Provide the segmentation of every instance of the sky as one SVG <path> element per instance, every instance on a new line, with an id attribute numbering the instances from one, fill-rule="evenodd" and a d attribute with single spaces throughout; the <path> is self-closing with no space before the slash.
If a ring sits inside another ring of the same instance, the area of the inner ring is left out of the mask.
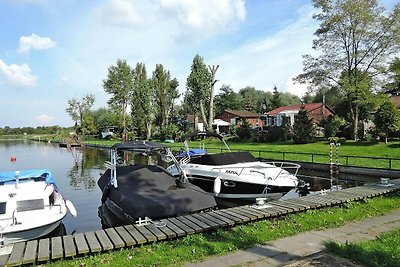
<path id="1" fill-rule="evenodd" d="M 73 121 L 65 111 L 71 99 L 81 100 L 87 94 L 95 94 L 94 108 L 106 107 L 110 96 L 106 94 L 102 85 L 108 74 L 108 68 L 116 63 L 118 59 L 126 60 L 132 68 L 138 63 L 144 63 L 150 76 L 157 64 L 162 64 L 179 83 L 179 91 L 183 94 L 193 58 L 197 54 L 203 57 L 206 65 L 220 65 L 216 75 L 218 90 L 223 84 L 229 85 L 237 92 L 248 85 L 260 90 L 271 91 L 275 85 L 280 92 L 289 92 L 301 96 L 306 92 L 306 85 L 293 84 L 292 78 L 302 72 L 302 55 L 312 53 L 312 41 L 318 24 L 311 16 L 316 12 L 310 1 L 300 0 L 109 0 L 0 0 L 0 127 L 32 127 L 58 125 L 64 127 L 73 126 Z M 383 5 L 390 10 L 397 0 L 384 0 Z"/>

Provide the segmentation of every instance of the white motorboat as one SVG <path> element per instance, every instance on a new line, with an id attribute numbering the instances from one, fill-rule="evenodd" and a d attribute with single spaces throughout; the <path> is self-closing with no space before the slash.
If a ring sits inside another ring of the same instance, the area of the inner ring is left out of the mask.
<path id="1" fill-rule="evenodd" d="M 257 198 L 278 198 L 282 196 L 299 185 L 299 181 L 296 176 L 300 165 L 294 163 L 282 162 L 262 162 L 254 157 L 250 152 L 231 152 L 229 147 L 226 143 L 221 135 L 210 132 L 196 132 L 186 135 L 184 138 L 185 151 L 178 155 L 180 166 L 185 173 L 189 181 L 218 198 L 248 200 L 254 200 Z M 208 154 L 203 150 L 190 149 L 187 141 L 195 136 L 216 137 L 224 143 L 228 152 L 215 154 Z M 178 175 L 178 169 L 173 164 L 166 169 L 173 175 Z"/>
<path id="2" fill-rule="evenodd" d="M 38 238 L 48 234 L 61 224 L 61 220 L 66 216 L 68 208 L 73 216 L 76 216 L 76 211 L 73 205 L 69 200 L 65 200 L 59 192 L 50 171 L 45 169 L 38 170 L 27 170 L 11 172 L 0 172 L 0 245 L 14 243 Z"/>

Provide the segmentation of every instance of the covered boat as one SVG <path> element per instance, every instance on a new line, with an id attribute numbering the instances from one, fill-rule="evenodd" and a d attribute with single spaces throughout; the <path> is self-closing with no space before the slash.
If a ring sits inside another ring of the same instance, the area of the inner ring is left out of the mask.
<path id="1" fill-rule="evenodd" d="M 176 159 L 168 147 L 160 143 L 141 141 L 119 143 L 111 147 L 110 153 L 111 161 L 106 163 L 108 168 L 104 174 L 99 179 L 98 184 L 103 193 L 102 196 L 102 204 L 99 208 L 99 215 L 104 226 L 114 226 L 128 224 L 133 224 L 146 218 L 153 220 L 192 213 L 213 208 L 216 204 L 214 198 L 195 185 L 188 183 L 185 174 L 177 164 L 177 169 L 179 173 L 174 177 L 162 167 L 156 164 L 139 164 L 127 165 L 126 155 L 125 152 L 132 152 L 147 157 L 156 154 L 166 161 L 178 164 Z"/>
<path id="2" fill-rule="evenodd" d="M 64 199 L 59 192 L 54 179 L 50 171 L 45 169 L 40 169 L 36 170 L 26 170 L 0 173 L 0 239 L 1 243 L 6 244 L 24 241 L 38 238 L 51 232 L 60 225 L 62 219 L 66 216 L 68 207 L 74 216 L 76 216 L 76 211 L 71 202 Z"/>
<path id="3" fill-rule="evenodd" d="M 296 176 L 300 165 L 292 163 L 282 162 L 262 162 L 254 157 L 250 152 L 231 152 L 229 147 L 226 143 L 221 135 L 211 132 L 195 132 L 183 136 L 185 151 L 180 153 L 179 164 L 181 169 L 183 169 L 191 183 L 197 185 L 207 192 L 219 198 L 246 200 L 254 200 L 257 198 L 279 198 L 294 188 L 298 187 L 299 181 Z M 197 136 L 206 137 L 215 137 L 223 142 L 228 152 L 213 154 L 207 154 L 204 150 L 194 154 L 194 150 L 189 148 L 188 140 Z M 179 171 L 175 165 L 171 165 L 166 169 L 173 175 L 178 175 Z"/>

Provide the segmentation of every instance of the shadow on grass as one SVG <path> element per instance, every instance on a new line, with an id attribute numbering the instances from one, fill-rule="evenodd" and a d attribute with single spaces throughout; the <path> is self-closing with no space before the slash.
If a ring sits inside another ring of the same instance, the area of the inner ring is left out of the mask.
<path id="1" fill-rule="evenodd" d="M 372 266 L 376 267 L 387 266 L 399 266 L 399 255 L 394 255 L 390 252 L 377 249 L 367 250 L 362 245 L 358 244 L 344 244 L 338 243 L 334 241 L 329 241 L 325 243 L 325 245 L 329 252 L 333 253 L 341 257 L 346 258 L 364 266 Z"/>
<path id="2" fill-rule="evenodd" d="M 388 147 L 393 148 L 400 148 L 400 143 L 397 143 L 393 144 L 389 144 Z"/>

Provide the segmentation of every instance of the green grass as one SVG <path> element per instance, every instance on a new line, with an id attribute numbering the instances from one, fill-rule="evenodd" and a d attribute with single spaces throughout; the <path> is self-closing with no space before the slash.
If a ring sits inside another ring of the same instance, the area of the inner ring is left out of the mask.
<path id="1" fill-rule="evenodd" d="M 329 251 L 339 256 L 347 258 L 359 264 L 366 266 L 376 267 L 393 266 L 400 266 L 400 228 L 396 230 L 379 236 L 376 240 L 364 241 L 357 243 L 343 244 L 335 242 L 328 242 L 326 245 Z"/>
<path id="2" fill-rule="evenodd" d="M 338 207 L 327 208 L 318 210 L 311 210 L 301 213 L 293 214 L 277 220 L 263 220 L 248 224 L 225 229 L 220 229 L 212 232 L 192 235 L 170 241 L 160 242 L 139 247 L 134 247 L 108 253 L 96 254 L 73 260 L 63 260 L 46 264 L 46 266 L 140 266 L 182 266 L 186 262 L 191 262 L 203 260 L 209 256 L 226 254 L 241 249 L 253 247 L 267 242 L 279 238 L 297 234 L 305 231 L 323 229 L 341 226 L 348 222 L 374 216 L 382 215 L 392 210 L 397 209 L 400 205 L 400 193 L 388 195 L 360 202 L 354 202 Z"/>

